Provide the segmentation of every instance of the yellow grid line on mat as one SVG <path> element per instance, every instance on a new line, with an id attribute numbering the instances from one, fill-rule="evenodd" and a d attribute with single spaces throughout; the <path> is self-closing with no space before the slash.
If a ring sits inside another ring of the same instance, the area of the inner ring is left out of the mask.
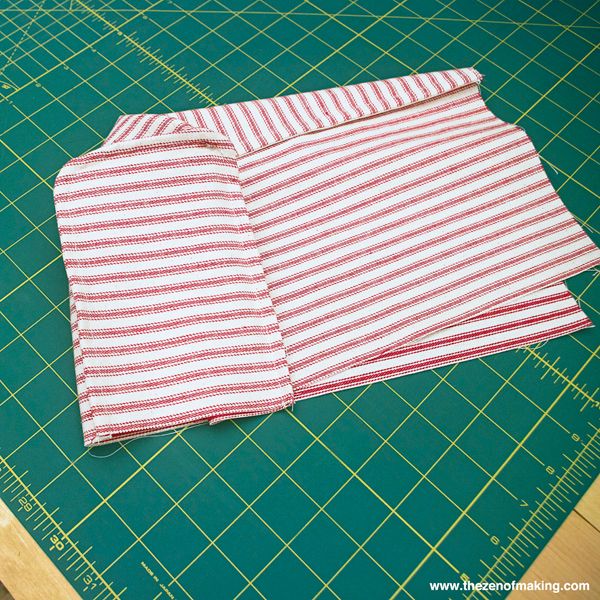
<path id="1" fill-rule="evenodd" d="M 546 417 L 557 404 L 568 389 L 566 386 L 549 405 L 536 422 L 523 437 L 519 443 L 496 470 L 493 475 L 473 498 L 461 514 L 450 526 L 434 546 L 436 548 L 442 543 L 458 524 L 466 512 L 473 506 L 486 490 L 497 478 L 519 450 L 524 446 L 525 442 L 529 439 Z M 600 348 L 600 346 L 588 358 L 578 370 L 570 381 L 572 385 L 577 378 L 585 369 Z M 433 552 L 431 549 L 428 554 L 415 568 L 403 583 L 403 587 L 406 586 Z M 393 597 L 397 597 L 397 592 Z"/>

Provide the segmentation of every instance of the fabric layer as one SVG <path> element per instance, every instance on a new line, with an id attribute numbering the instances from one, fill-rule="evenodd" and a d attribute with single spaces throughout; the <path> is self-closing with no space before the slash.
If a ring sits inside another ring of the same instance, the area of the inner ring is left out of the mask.
<path id="1" fill-rule="evenodd" d="M 560 281 L 599 263 L 600 252 L 577 224 L 551 186 L 529 137 L 518 127 L 501 121 L 486 108 L 479 91 L 480 75 L 473 69 L 460 69 L 166 115 L 131 115 L 120 118 L 104 146 L 68 163 L 57 177 L 55 195 L 61 240 L 70 287 L 77 376 L 85 443 L 90 445 L 187 424 L 268 412 L 290 406 L 295 400 L 550 339 L 592 325 Z"/>

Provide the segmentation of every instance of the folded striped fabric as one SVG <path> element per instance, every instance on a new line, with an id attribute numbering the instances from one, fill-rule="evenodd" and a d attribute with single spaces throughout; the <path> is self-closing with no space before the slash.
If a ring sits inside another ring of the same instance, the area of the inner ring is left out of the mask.
<path id="1" fill-rule="evenodd" d="M 121 116 L 103 146 L 67 163 L 55 181 L 56 210 L 70 291 L 75 363 L 85 445 L 94 445 L 195 423 L 261 414 L 285 408 L 300 399 L 547 340 L 592 325 L 561 281 L 599 263 L 600 253 L 556 195 L 528 136 L 517 126 L 499 120 L 485 105 L 479 92 L 480 73 L 470 68 L 410 76 L 294 95 L 160 115 Z"/>

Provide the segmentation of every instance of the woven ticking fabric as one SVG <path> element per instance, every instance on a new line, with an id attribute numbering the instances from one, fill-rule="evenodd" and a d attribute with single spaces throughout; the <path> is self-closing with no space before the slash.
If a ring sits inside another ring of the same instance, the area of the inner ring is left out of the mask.
<path id="1" fill-rule="evenodd" d="M 193 423 L 266 413 L 288 407 L 296 400 L 547 340 L 592 325 L 561 281 L 599 263 L 600 252 L 569 213 L 550 184 L 530 139 L 520 128 L 496 118 L 485 105 L 479 91 L 480 74 L 472 68 L 405 77 L 295 95 L 161 115 L 121 116 L 103 147 L 68 162 L 56 179 L 55 200 L 65 264 L 69 281 L 76 370 L 85 445 L 93 445 Z"/>

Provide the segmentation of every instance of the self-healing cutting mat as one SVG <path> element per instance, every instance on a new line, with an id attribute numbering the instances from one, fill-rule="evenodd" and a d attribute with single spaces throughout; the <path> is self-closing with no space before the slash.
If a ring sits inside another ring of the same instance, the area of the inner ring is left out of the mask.
<path id="1" fill-rule="evenodd" d="M 509 582 L 521 576 L 598 473 L 599 442 L 598 351 L 600 335 L 592 329 L 545 344 L 302 402 L 290 410 L 268 416 L 196 428 L 84 451 L 76 402 L 66 284 L 53 211 L 52 186 L 55 173 L 68 159 L 99 145 L 121 113 L 170 111 L 316 89 L 424 71 L 473 65 L 484 74 L 483 96 L 502 119 L 518 123 L 530 134 L 561 197 L 595 242 L 599 241 L 600 212 L 595 192 L 598 58 L 594 51 L 600 25 L 600 12 L 592 1 L 494 0 L 319 1 L 279 0 L 263 1 L 5 0 L 1 16 L 0 193 L 0 349 L 0 495 L 84 598 L 428 598 L 430 582 Z M 598 324 L 598 272 L 588 272 L 568 282 L 587 314 Z M 494 597 L 508 592 L 440 592 L 441 597 Z"/>

